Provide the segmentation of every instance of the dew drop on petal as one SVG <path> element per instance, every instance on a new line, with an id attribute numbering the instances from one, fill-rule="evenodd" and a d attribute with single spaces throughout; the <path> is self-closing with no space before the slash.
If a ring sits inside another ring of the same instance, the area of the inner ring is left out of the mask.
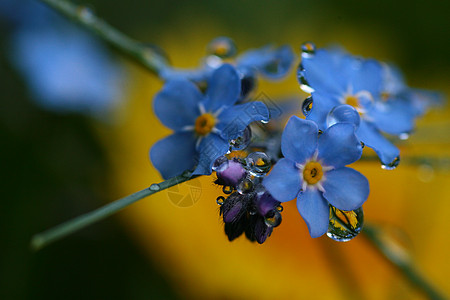
<path id="1" fill-rule="evenodd" d="M 248 155 L 246 159 L 246 165 L 248 170 L 251 175 L 256 176 L 263 176 L 270 170 L 271 164 L 270 159 L 266 153 L 262 152 L 253 152 Z"/>
<path id="2" fill-rule="evenodd" d="M 150 184 L 152 185 L 148 188 L 152 191 L 158 191 L 160 190 L 160 186 L 157 184 Z"/>
<path id="3" fill-rule="evenodd" d="M 277 210 L 271 210 L 273 211 L 269 211 L 264 218 L 265 224 L 270 227 L 275 227 L 279 226 L 282 220 L 282 217 L 279 211 Z"/>
<path id="4" fill-rule="evenodd" d="M 208 44 L 207 49 L 207 54 L 210 55 L 214 55 L 221 58 L 228 58 L 234 56 L 237 52 L 237 48 L 233 40 L 227 37 L 217 37 Z"/>
<path id="5" fill-rule="evenodd" d="M 363 209 L 361 208 L 351 211 L 343 211 L 336 208 L 330 205 L 330 214 L 329 225 L 327 233 L 328 237 L 336 241 L 343 242 L 349 241 L 355 237 L 361 232 L 364 218 Z"/>
<path id="6" fill-rule="evenodd" d="M 404 132 L 406 133 L 402 133 L 399 135 L 399 139 L 404 140 L 405 140 L 409 139 L 410 135 L 411 134 Z"/>
<path id="7" fill-rule="evenodd" d="M 276 207 L 276 208 L 278 212 L 282 212 L 284 208 L 283 207 L 281 204 Z"/>
<path id="8" fill-rule="evenodd" d="M 349 123 L 353 124 L 358 128 L 360 124 L 360 118 L 359 114 L 353 106 L 347 105 L 341 105 L 334 107 L 328 114 L 326 119 L 327 125 L 327 127 L 331 127 L 333 125 L 337 123 Z"/>
<path id="9" fill-rule="evenodd" d="M 228 166 L 228 158 L 224 156 L 220 156 L 222 157 L 217 158 L 213 164 L 212 169 L 213 171 L 220 172 L 225 170 Z"/>
<path id="10" fill-rule="evenodd" d="M 256 215 L 257 211 L 257 208 L 253 205 L 251 205 L 248 209 L 248 213 L 251 215 Z"/>
<path id="11" fill-rule="evenodd" d="M 400 162 L 400 158 L 398 155 L 391 163 L 387 164 L 383 164 L 382 163 L 381 168 L 387 170 L 391 170 L 395 169 L 399 164 Z"/>
<path id="12" fill-rule="evenodd" d="M 224 204 L 225 200 L 226 199 L 222 196 L 219 196 L 218 198 L 217 196 L 216 203 L 221 206 L 222 205 Z"/>
<path id="13" fill-rule="evenodd" d="M 309 115 L 310 111 L 312 110 L 313 104 L 313 99 L 311 95 L 310 97 L 306 98 L 303 102 L 302 107 L 302 111 L 305 117 Z"/>
<path id="14" fill-rule="evenodd" d="M 309 93 L 313 93 L 314 91 L 314 90 L 309 84 L 306 79 L 303 75 L 303 71 L 299 68 L 297 77 L 300 84 L 300 87 L 304 92 Z"/>
<path id="15" fill-rule="evenodd" d="M 230 141 L 230 143 L 232 150 L 242 150 L 246 148 L 250 143 L 252 137 L 252 133 L 250 128 L 248 125 L 243 132 L 242 135 L 235 139 Z"/>
<path id="16" fill-rule="evenodd" d="M 228 194 L 227 195 L 232 193 L 233 191 L 233 187 L 231 186 L 223 186 L 223 189 L 222 190 L 224 194 Z"/>
<path id="17" fill-rule="evenodd" d="M 306 42 L 301 45 L 301 50 L 302 58 L 308 58 L 313 57 L 316 51 L 316 47 L 314 43 L 310 42 Z"/>
<path id="18" fill-rule="evenodd" d="M 78 7 L 78 15 L 79 17 L 83 22 L 88 24 L 94 22 L 95 20 L 95 13 L 93 8 L 88 6 L 84 6 L 84 5 Z"/>

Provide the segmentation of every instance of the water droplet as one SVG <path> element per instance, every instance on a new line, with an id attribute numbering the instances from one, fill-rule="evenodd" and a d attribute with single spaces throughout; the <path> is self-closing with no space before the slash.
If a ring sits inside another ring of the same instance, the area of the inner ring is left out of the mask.
<path id="1" fill-rule="evenodd" d="M 234 189 L 232 186 L 223 186 L 223 189 L 222 190 L 224 194 L 228 194 L 227 195 L 232 193 Z"/>
<path id="2" fill-rule="evenodd" d="M 301 45 L 301 49 L 302 57 L 304 58 L 308 58 L 314 56 L 314 55 L 316 51 L 316 47 L 314 43 L 310 42 L 306 42 Z"/>
<path id="3" fill-rule="evenodd" d="M 303 102 L 302 107 L 302 111 L 305 117 L 308 116 L 313 107 L 313 99 L 311 95 L 310 97 L 306 98 Z"/>
<path id="4" fill-rule="evenodd" d="M 254 188 L 254 184 L 253 183 L 249 178 L 245 178 L 239 183 L 237 187 L 237 191 L 241 194 L 246 194 L 252 192 Z"/>
<path id="5" fill-rule="evenodd" d="M 213 55 L 217 56 L 221 58 L 228 58 L 233 56 L 237 54 L 237 49 L 235 44 L 233 40 L 227 37 L 217 37 L 210 42 L 207 47 L 207 52 L 209 55 Z"/>
<path id="6" fill-rule="evenodd" d="M 230 141 L 231 148 L 234 150 L 242 150 L 246 148 L 249 144 L 251 140 L 252 136 L 252 133 L 250 128 L 248 125 L 241 136 L 235 139 Z"/>
<path id="7" fill-rule="evenodd" d="M 350 211 L 343 211 L 336 208 L 330 205 L 330 212 L 329 227 L 327 232 L 327 236 L 333 240 L 341 242 L 345 242 L 349 241 L 355 237 L 360 233 L 362 229 L 364 216 L 362 207 L 356 210 Z"/>
<path id="8" fill-rule="evenodd" d="M 435 174 L 433 167 L 428 164 L 423 164 L 419 166 L 417 170 L 417 175 L 420 181 L 425 182 L 431 182 L 433 179 Z"/>
<path id="9" fill-rule="evenodd" d="M 257 211 L 257 208 L 253 205 L 251 205 L 248 209 L 248 213 L 251 215 L 256 215 Z"/>
<path id="10" fill-rule="evenodd" d="M 283 207 L 281 204 L 276 207 L 276 208 L 278 212 L 282 212 L 284 208 Z"/>
<path id="11" fill-rule="evenodd" d="M 382 164 L 382 169 L 388 170 L 392 170 L 396 168 L 399 164 L 400 162 L 400 158 L 399 156 L 395 158 L 391 163 L 387 164 Z"/>
<path id="12" fill-rule="evenodd" d="M 360 124 L 360 118 L 359 114 L 354 107 L 346 104 L 342 105 L 340 105 L 333 108 L 328 114 L 326 119 L 327 125 L 327 127 L 331 127 L 333 125 L 337 123 L 349 123 L 353 124 L 358 128 Z"/>
<path id="13" fill-rule="evenodd" d="M 212 169 L 213 171 L 220 172 L 224 171 L 228 166 L 228 158 L 224 156 L 220 156 L 222 157 L 217 158 L 213 164 Z"/>
<path id="14" fill-rule="evenodd" d="M 282 217 L 279 211 L 275 210 L 271 210 L 273 211 L 269 211 L 264 218 L 265 224 L 270 227 L 275 227 L 279 226 L 282 220 Z"/>
<path id="15" fill-rule="evenodd" d="M 152 185 L 148 188 L 152 191 L 158 191 L 160 190 L 160 186 L 157 184 L 150 184 Z"/>
<path id="16" fill-rule="evenodd" d="M 404 140 L 405 140 L 409 139 L 410 135 L 409 133 L 402 133 L 399 135 L 399 139 Z"/>
<path id="17" fill-rule="evenodd" d="M 305 92 L 310 94 L 314 92 L 315 91 L 309 84 L 306 79 L 303 75 L 303 71 L 298 70 L 298 79 L 300 84 L 300 88 Z"/>
<path id="18" fill-rule="evenodd" d="M 81 19 L 83 22 L 88 23 L 88 24 L 93 22 L 95 18 L 94 9 L 88 6 L 79 6 L 78 9 L 78 15 Z"/>
<path id="19" fill-rule="evenodd" d="M 271 164 L 270 159 L 266 153 L 262 152 L 254 152 L 249 154 L 245 160 L 246 160 L 246 166 L 251 175 L 256 176 L 263 176 L 270 170 Z"/>
<path id="20" fill-rule="evenodd" d="M 221 206 L 222 205 L 223 205 L 225 201 L 225 197 L 221 196 L 219 196 L 218 198 L 217 196 L 216 203 Z"/>
<path id="21" fill-rule="evenodd" d="M 240 99 L 241 101 L 245 99 L 249 98 L 252 93 L 256 88 L 257 84 L 256 76 L 255 75 L 252 71 L 247 71 L 249 72 L 245 72 L 241 73 L 241 92 Z"/>

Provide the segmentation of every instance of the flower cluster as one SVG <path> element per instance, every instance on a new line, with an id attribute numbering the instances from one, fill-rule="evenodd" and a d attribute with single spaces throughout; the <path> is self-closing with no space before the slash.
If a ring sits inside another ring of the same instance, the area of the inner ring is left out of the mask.
<path id="1" fill-rule="evenodd" d="M 431 92 L 409 88 L 395 67 L 373 60 L 353 56 L 339 49 L 316 49 L 313 43 L 303 43 L 298 75 L 300 87 L 312 95 L 304 100 L 300 110 L 279 109 L 283 113 L 270 115 L 274 108 L 257 101 L 251 101 L 251 91 L 256 88 L 255 79 L 258 74 L 275 80 L 286 74 L 295 59 L 289 47 L 273 48 L 269 47 L 248 51 L 231 60 L 236 54 L 236 48 L 230 39 L 222 37 L 214 40 L 208 45 L 208 54 L 201 68 L 193 70 L 181 70 L 169 67 L 163 71 L 162 77 L 168 81 L 154 99 L 154 111 L 163 124 L 175 131 L 172 135 L 156 143 L 150 151 L 151 160 L 165 179 L 189 170 L 196 174 L 210 175 L 214 170 L 217 176 L 215 183 L 221 187 L 224 194 L 217 198 L 226 233 L 230 241 L 244 234 L 250 240 L 263 244 L 281 222 L 281 203 L 296 199 L 298 209 L 307 226 L 312 237 L 327 236 L 338 241 L 347 241 L 355 237 L 361 230 L 363 222 L 362 206 L 369 196 L 369 182 L 360 172 L 346 166 L 360 160 L 365 144 L 377 153 L 384 169 L 394 169 L 399 163 L 399 150 L 393 143 L 393 136 L 404 140 L 412 132 L 415 120 L 431 105 L 439 102 L 439 95 Z M 252 134 L 255 121 L 259 121 L 257 137 Z M 290 117 L 284 128 L 283 124 L 288 111 Z M 307 119 L 295 116 L 301 110 Z M 285 107 L 296 107 L 288 103 Z"/>

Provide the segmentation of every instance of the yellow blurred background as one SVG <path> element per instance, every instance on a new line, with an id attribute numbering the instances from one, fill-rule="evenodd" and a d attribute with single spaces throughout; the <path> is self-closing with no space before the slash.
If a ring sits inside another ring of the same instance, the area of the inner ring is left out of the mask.
<path id="1" fill-rule="evenodd" d="M 242 237 L 230 243 L 224 233 L 215 198 L 223 192 L 213 184 L 214 176 L 205 176 L 142 200 L 111 218 L 88 228 L 37 253 L 28 251 L 29 239 L 33 234 L 162 180 L 148 158 L 148 150 L 157 141 L 170 133 L 157 119 L 152 111 L 152 98 L 162 86 L 162 81 L 118 54 L 128 73 L 127 86 L 123 103 L 107 123 L 74 114 L 58 115 L 38 107 L 25 92 L 25 84 L 2 53 L 0 73 L 3 95 L 0 113 L 3 159 L 2 189 L 4 193 L 0 223 L 0 233 L 4 239 L 0 252 L 0 299 L 426 299 L 425 295 L 412 284 L 361 235 L 346 243 L 335 242 L 325 237 L 312 239 L 293 202 L 284 204 L 283 221 L 263 245 L 252 243 Z M 411 86 L 442 91 L 449 96 L 450 53 L 448 7 L 445 1 L 382 1 L 362 3 L 354 0 L 294 1 L 213 1 L 203 0 L 181 1 L 123 1 L 91 0 L 90 7 L 110 23 L 140 41 L 153 43 L 164 49 L 173 65 L 179 67 L 194 67 L 198 65 L 210 40 L 220 35 L 234 38 L 240 52 L 270 43 L 291 45 L 297 54 L 303 41 L 313 41 L 318 47 L 339 44 L 352 53 L 399 64 Z M 377 162 L 358 162 L 352 166 L 369 178 L 371 193 L 364 207 L 365 222 L 380 226 L 394 249 L 415 264 L 420 272 L 447 298 L 450 294 L 450 217 L 450 109 L 448 105 L 431 111 L 417 123 L 417 130 L 408 140 L 401 143 L 401 164 L 393 171 L 382 170 Z M 293 71 L 281 82 L 259 81 L 258 95 L 261 91 L 271 99 L 293 95 L 304 97 Z M 8 26 L 0 26 L 1 49 L 6 54 Z M 413 158 L 428 157 L 431 164 L 415 164 Z M 374 155 L 366 147 L 365 155 Z"/>

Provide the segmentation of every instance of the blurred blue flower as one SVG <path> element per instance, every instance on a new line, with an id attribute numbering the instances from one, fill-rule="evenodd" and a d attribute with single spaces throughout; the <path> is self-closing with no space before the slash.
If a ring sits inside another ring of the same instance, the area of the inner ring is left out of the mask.
<path id="1" fill-rule="evenodd" d="M 240 81 L 237 71 L 231 65 L 225 64 L 213 72 L 208 84 L 206 95 L 203 95 L 196 85 L 186 79 L 169 80 L 155 97 L 154 104 L 154 111 L 164 125 L 174 130 L 175 133 L 159 141 L 151 148 L 150 155 L 151 161 L 165 179 L 180 174 L 184 171 L 195 168 L 194 174 L 211 174 L 211 169 L 214 162 L 218 157 L 224 155 L 230 148 L 230 141 L 242 135 L 248 124 L 254 121 L 269 121 L 269 113 L 267 107 L 261 102 L 251 102 L 239 105 L 234 105 L 238 99 L 240 91 Z"/>
<path id="2" fill-rule="evenodd" d="M 269 174 L 264 180 L 263 184 L 267 190 L 277 201 L 284 202 L 297 198 L 297 206 L 302 218 L 306 221 L 311 237 L 318 237 L 327 232 L 330 212 L 329 204 L 339 209 L 346 211 L 354 210 L 362 206 L 369 194 L 369 184 L 366 178 L 358 172 L 345 166 L 358 160 L 362 153 L 362 147 L 355 134 L 355 125 L 348 123 L 338 123 L 328 128 L 318 137 L 319 130 L 315 122 L 293 116 L 288 122 L 282 135 L 281 149 L 285 158 L 278 161 Z"/>
<path id="3" fill-rule="evenodd" d="M 401 72 L 397 67 L 391 64 L 383 64 L 383 82 L 381 90 L 381 103 L 387 106 L 401 106 L 401 109 L 407 109 L 415 116 L 422 116 L 429 107 L 443 104 L 444 98 L 441 93 L 434 91 L 412 88 L 407 85 Z"/>
<path id="4" fill-rule="evenodd" d="M 417 109 L 409 101 L 382 101 L 384 90 L 385 82 L 383 65 L 375 60 L 369 59 L 364 60 L 350 55 L 341 50 L 333 49 L 329 50 L 321 49 L 313 52 L 302 53 L 302 60 L 298 74 L 300 83 L 303 89 L 312 94 L 313 104 L 307 112 L 307 119 L 315 121 L 321 129 L 325 129 L 327 125 L 327 116 L 334 107 L 343 104 L 348 104 L 356 108 L 361 118 L 356 134 L 367 146 L 373 148 L 386 168 L 395 167 L 399 160 L 399 149 L 383 136 L 381 132 L 400 136 L 411 131 L 414 125 L 414 119 L 417 114 Z"/>
<path id="5" fill-rule="evenodd" d="M 258 74 L 268 79 L 274 80 L 284 77 L 288 73 L 294 62 L 295 56 L 290 46 L 286 45 L 276 48 L 272 46 L 267 46 L 257 49 L 252 49 L 245 52 L 233 59 L 236 53 L 236 47 L 231 39 L 226 37 L 218 37 L 209 43 L 207 48 L 208 54 L 203 60 L 202 64 L 199 68 L 193 69 L 180 69 L 169 66 L 161 72 L 160 77 L 166 80 L 185 78 L 199 84 L 206 81 L 213 71 L 225 63 L 231 63 L 235 66 L 242 82 L 241 95 L 241 99 L 246 98 L 249 94 L 256 86 L 256 77 Z"/>
<path id="6" fill-rule="evenodd" d="M 36 8 L 36 10 L 30 10 L 28 5 L 20 5 L 15 18 L 25 20 L 16 27 L 11 36 L 9 52 L 12 64 L 23 76 L 32 98 L 37 104 L 46 109 L 57 112 L 77 112 L 102 117 L 117 104 L 121 97 L 123 84 L 123 71 L 113 60 L 108 57 L 106 49 L 93 38 L 58 16 L 49 9 L 34 1 L 24 1 L 24 3 Z"/>

